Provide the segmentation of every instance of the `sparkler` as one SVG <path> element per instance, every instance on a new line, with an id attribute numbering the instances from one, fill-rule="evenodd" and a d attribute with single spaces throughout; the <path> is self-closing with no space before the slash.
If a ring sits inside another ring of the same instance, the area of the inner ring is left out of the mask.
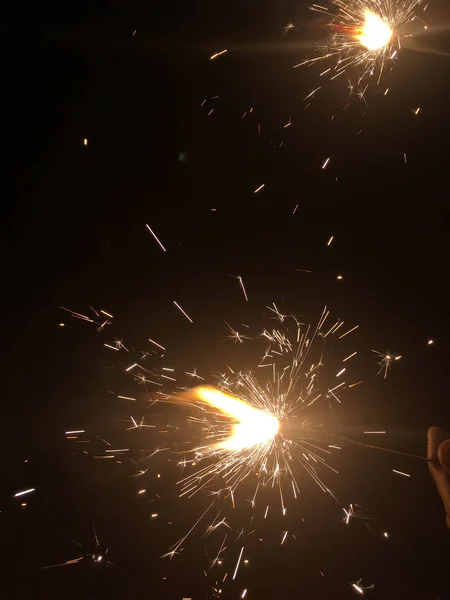
<path id="1" fill-rule="evenodd" d="M 347 342 L 358 327 L 333 318 L 325 307 L 315 325 L 300 323 L 297 318 L 273 303 L 266 307 L 270 314 L 270 325 L 254 333 L 248 324 L 241 324 L 252 336 L 243 335 L 227 325 L 231 339 L 242 344 L 264 344 L 265 350 L 252 371 L 229 367 L 217 377 L 216 387 L 203 384 L 190 389 L 179 382 L 182 377 L 203 381 L 196 368 L 179 372 L 175 365 L 149 370 L 142 365 L 143 358 L 131 364 L 125 362 L 123 372 L 145 386 L 149 383 L 159 386 L 150 403 L 165 402 L 177 405 L 187 412 L 184 420 L 190 432 L 186 439 L 186 428 L 164 423 L 163 427 L 144 423 L 144 416 L 134 417 L 128 413 L 128 430 L 156 429 L 155 434 L 163 434 L 166 441 L 138 461 L 137 477 L 145 476 L 149 467 L 141 468 L 154 454 L 176 451 L 178 465 L 184 472 L 178 483 L 180 497 L 190 498 L 202 491 L 213 498 L 192 526 L 163 556 L 172 558 L 181 553 L 189 537 L 203 527 L 202 539 L 221 531 L 221 544 L 206 574 L 221 563 L 233 531 L 239 533 L 233 542 L 242 541 L 229 579 L 236 579 L 241 566 L 247 537 L 255 532 L 255 526 L 240 529 L 235 526 L 235 509 L 244 500 L 265 519 L 274 517 L 278 503 L 280 518 L 287 514 L 287 497 L 297 498 L 304 480 L 309 478 L 336 502 L 337 498 L 324 479 L 324 472 L 338 473 L 333 464 L 333 455 L 342 448 L 334 442 L 339 441 L 398 454 L 404 454 L 324 432 L 311 416 L 310 407 L 339 405 L 344 392 L 363 382 L 352 380 L 351 371 L 358 362 L 352 359 L 359 353 L 346 345 L 342 352 L 338 349 L 340 340 Z M 93 459 L 114 459 L 129 451 L 129 447 L 114 446 L 103 440 L 110 448 L 91 455 Z M 341 507 L 344 513 L 343 522 L 348 525 L 354 518 L 364 518 L 358 505 L 352 504 L 347 508 Z M 397 355 L 376 353 L 385 372 Z M 335 347 L 325 366 L 322 353 L 331 338 Z M 152 339 L 147 339 L 155 348 L 153 355 L 158 356 L 158 349 L 168 356 L 169 349 Z M 294 534 L 283 527 L 279 543 L 284 546 Z M 148 485 L 136 489 L 136 496 L 149 496 Z M 190 322 L 194 322 L 179 304 L 173 300 L 174 305 Z M 356 581 L 352 586 L 360 594 L 367 588 Z M 114 394 L 121 400 L 137 401 L 134 396 Z M 82 320 L 89 319 L 85 315 L 68 311 Z M 246 296 L 242 278 L 237 276 L 242 292 Z M 392 469 L 395 474 L 410 477 L 407 473 Z M 116 341 L 114 348 L 129 350 Z M 171 431 L 177 432 L 175 440 L 169 437 Z M 151 513 L 151 519 L 158 519 L 157 511 Z M 65 433 L 86 433 L 80 429 Z M 273 503 L 274 493 L 279 500 Z M 384 433 L 380 430 L 366 433 Z"/>
<path id="2" fill-rule="evenodd" d="M 422 0 L 333 0 L 329 6 L 313 4 L 311 10 L 325 16 L 328 21 L 325 26 L 331 33 L 326 42 L 318 45 L 318 56 L 306 59 L 293 67 L 309 66 L 325 62 L 326 66 L 319 75 L 326 76 L 330 81 L 343 76 L 349 80 L 350 95 L 356 86 L 357 92 L 361 100 L 372 81 L 379 85 L 386 69 L 391 66 L 402 46 L 402 40 L 409 34 L 412 21 L 421 21 L 417 13 Z M 312 97 L 323 86 L 319 86 L 306 96 L 305 100 Z"/>

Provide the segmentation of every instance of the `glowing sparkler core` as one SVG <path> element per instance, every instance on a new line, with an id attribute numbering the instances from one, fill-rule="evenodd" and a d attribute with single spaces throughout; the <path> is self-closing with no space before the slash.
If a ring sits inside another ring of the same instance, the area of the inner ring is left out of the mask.
<path id="1" fill-rule="evenodd" d="M 237 421 L 233 426 L 232 433 L 229 438 L 217 444 L 215 448 L 233 451 L 240 451 L 254 446 L 259 444 L 270 443 L 279 431 L 280 424 L 278 419 L 270 414 L 255 408 L 241 400 L 211 387 L 205 387 L 201 386 L 192 390 L 197 398 L 216 408 Z"/>
<path id="2" fill-rule="evenodd" d="M 389 26 L 379 15 L 375 14 L 369 10 L 365 10 L 364 15 L 364 24 L 360 33 L 355 36 L 363 46 L 372 51 L 380 50 L 389 44 L 393 33 L 392 29 Z"/>

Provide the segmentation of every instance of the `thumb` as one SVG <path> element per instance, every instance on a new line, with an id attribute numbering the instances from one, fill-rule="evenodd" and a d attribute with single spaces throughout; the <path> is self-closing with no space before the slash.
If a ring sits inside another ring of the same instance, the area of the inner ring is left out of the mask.
<path id="1" fill-rule="evenodd" d="M 441 466 L 446 473 L 450 475 L 450 438 L 441 443 L 438 449 L 438 459 Z"/>

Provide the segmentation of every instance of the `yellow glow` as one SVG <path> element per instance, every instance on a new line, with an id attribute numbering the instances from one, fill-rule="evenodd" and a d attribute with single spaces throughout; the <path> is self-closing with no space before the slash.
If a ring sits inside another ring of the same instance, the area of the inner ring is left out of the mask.
<path id="1" fill-rule="evenodd" d="M 364 17 L 365 22 L 360 33 L 356 36 L 360 43 L 369 50 L 378 50 L 386 46 L 390 41 L 392 34 L 391 28 L 377 15 L 368 10 L 365 10 Z"/>
<path id="2" fill-rule="evenodd" d="M 252 407 L 243 401 L 211 387 L 200 386 L 191 391 L 196 398 L 216 408 L 225 414 L 233 418 L 237 423 L 233 425 L 232 433 L 229 438 L 217 444 L 217 448 L 235 451 L 239 451 L 253 446 L 262 443 L 271 441 L 279 431 L 279 422 L 277 418 L 267 413 Z"/>

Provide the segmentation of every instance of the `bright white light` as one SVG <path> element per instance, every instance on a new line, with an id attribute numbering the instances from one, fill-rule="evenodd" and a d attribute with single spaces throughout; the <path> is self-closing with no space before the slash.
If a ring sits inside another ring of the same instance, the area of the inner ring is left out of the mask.
<path id="1" fill-rule="evenodd" d="M 360 43 L 369 50 L 378 50 L 388 45 L 392 35 L 392 31 L 388 24 L 383 21 L 380 16 L 373 13 L 369 10 L 366 10 L 364 14 L 365 23 L 360 33 L 356 36 Z"/>
<path id="2" fill-rule="evenodd" d="M 194 391 L 198 398 L 228 415 L 237 421 L 233 426 L 233 431 L 231 436 L 227 439 L 217 444 L 217 448 L 234 451 L 239 451 L 262 443 L 269 442 L 275 437 L 279 430 L 279 422 L 277 418 L 267 413 L 252 407 L 243 401 L 239 399 L 224 393 L 211 387 L 197 387 Z"/>
<path id="3" fill-rule="evenodd" d="M 31 493 L 35 491 L 35 488 L 31 488 L 29 489 L 28 489 L 18 492 L 14 495 L 14 497 L 18 497 Z"/>

